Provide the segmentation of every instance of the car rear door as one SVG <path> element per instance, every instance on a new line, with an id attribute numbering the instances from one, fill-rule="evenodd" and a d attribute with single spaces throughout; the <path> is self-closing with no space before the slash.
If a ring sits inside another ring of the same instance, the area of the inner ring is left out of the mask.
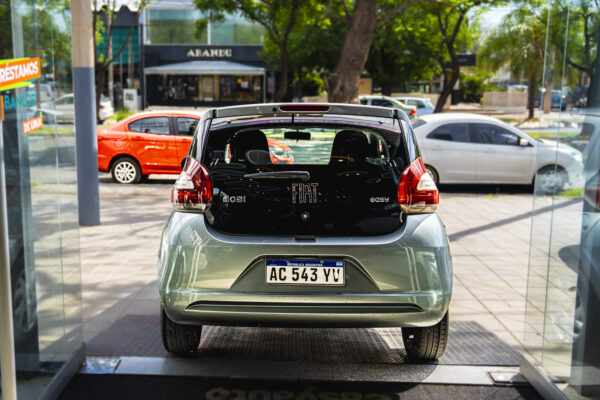
<path id="1" fill-rule="evenodd" d="M 477 183 L 498 183 L 515 184 L 530 183 L 535 162 L 536 152 L 534 146 L 520 146 L 520 136 L 499 125 L 491 123 L 471 123 L 477 145 Z"/>
<path id="2" fill-rule="evenodd" d="M 175 143 L 175 136 L 170 133 L 170 122 L 168 116 L 152 116 L 150 117 L 143 117 L 129 123 L 128 126 L 128 150 L 140 163 L 144 174 L 157 173 L 176 173 L 181 170 L 180 161 L 177 156 L 177 149 Z"/>
<path id="3" fill-rule="evenodd" d="M 172 115 L 172 128 L 174 133 L 176 150 L 178 159 L 181 160 L 187 156 L 189 151 L 190 145 L 192 141 L 196 127 L 200 119 L 199 117 Z"/>
<path id="4" fill-rule="evenodd" d="M 472 135 L 470 131 L 469 124 L 462 122 L 450 122 L 440 124 L 436 126 L 419 141 L 419 145 L 422 153 L 424 163 L 432 166 L 437 170 L 441 183 L 469 183 L 474 181 L 476 176 L 477 145 L 472 141 Z M 423 125 L 426 130 L 427 125 Z"/>

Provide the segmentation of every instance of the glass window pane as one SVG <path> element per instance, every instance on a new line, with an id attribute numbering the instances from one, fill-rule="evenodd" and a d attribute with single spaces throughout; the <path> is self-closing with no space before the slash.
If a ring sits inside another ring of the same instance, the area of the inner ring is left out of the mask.
<path id="1" fill-rule="evenodd" d="M 199 119 L 178 117 L 176 120 L 177 124 L 177 126 L 178 134 L 183 135 L 193 135 L 195 131 L 195 129 L 199 120 L 197 120 Z"/>
<path id="2" fill-rule="evenodd" d="M 469 126 L 465 123 L 457 123 L 455 124 L 445 124 L 437 128 L 427 136 L 429 139 L 433 139 L 449 141 L 462 142 L 470 142 Z"/>
<path id="3" fill-rule="evenodd" d="M 477 142 L 486 144 L 503 145 L 519 145 L 519 136 L 499 126 L 491 124 L 474 124 L 476 139 Z"/>
<path id="4" fill-rule="evenodd" d="M 161 134 L 170 134 L 169 125 L 169 118 L 165 117 L 153 117 L 151 118 L 144 118 L 133 122 L 129 124 L 129 128 L 131 131 L 144 133 Z"/>
<path id="5" fill-rule="evenodd" d="M 149 9 L 147 15 L 147 42 L 153 44 L 207 44 L 207 36 L 206 29 L 200 30 L 197 29 L 197 21 L 201 19 L 205 16 L 201 11 L 194 9 Z"/>
<path id="6" fill-rule="evenodd" d="M 259 45 L 263 43 L 263 37 L 265 33 L 265 29 L 260 25 L 247 20 L 238 16 L 227 16 L 225 21 L 221 22 L 213 22 L 210 24 L 211 40 L 211 44 L 218 45 Z"/>

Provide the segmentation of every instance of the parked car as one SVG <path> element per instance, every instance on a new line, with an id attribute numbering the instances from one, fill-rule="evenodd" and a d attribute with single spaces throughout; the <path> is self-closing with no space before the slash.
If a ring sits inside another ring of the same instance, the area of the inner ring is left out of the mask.
<path id="1" fill-rule="evenodd" d="M 293 103 L 226 107 L 206 112 L 190 149 L 189 156 L 172 192 L 174 210 L 163 232 L 159 254 L 159 285 L 162 336 L 165 349 L 177 355 L 197 352 L 203 325 L 276 325 L 343 327 L 401 327 L 406 351 L 412 359 L 429 360 L 439 358 L 445 350 L 449 330 L 448 313 L 452 284 L 452 265 L 445 228 L 436 212 L 439 194 L 419 155 L 407 116 L 392 109 L 356 105 L 302 104 Z M 282 136 L 285 143 L 296 143 L 293 164 L 272 164 L 268 155 L 268 138 Z"/>
<path id="2" fill-rule="evenodd" d="M 75 117 L 74 94 L 71 93 L 60 97 L 53 101 L 49 101 L 41 104 L 40 108 L 34 108 L 29 111 L 33 115 L 37 115 L 42 114 L 45 123 L 58 123 L 73 122 Z M 114 114 L 114 110 L 112 103 L 108 97 L 102 95 L 99 110 L 99 118 L 102 122 Z"/>
<path id="3" fill-rule="evenodd" d="M 424 116 L 413 125 L 425 165 L 436 183 L 523 184 L 532 184 L 535 180 L 542 190 L 548 193 L 561 190 L 567 183 L 581 181 L 582 157 L 581 152 L 565 144 L 556 145 L 553 141 L 534 139 L 518 129 L 494 118 L 474 114 L 444 113 Z M 556 161 L 558 165 L 556 171 L 554 165 Z"/>
<path id="4" fill-rule="evenodd" d="M 359 96 L 359 100 L 362 105 L 368 105 L 384 107 L 393 108 L 399 109 L 405 112 L 410 119 L 415 118 L 417 114 L 416 107 L 407 105 L 402 102 L 391 97 L 384 96 L 368 95 L 362 95 L 364 96 Z"/>
<path id="5" fill-rule="evenodd" d="M 560 109 L 561 111 L 565 111 L 567 106 L 567 97 L 563 95 L 560 90 L 552 90 L 551 105 L 551 109 Z M 546 89 L 542 88 L 536 97 L 535 102 L 535 107 L 542 107 L 543 101 L 545 94 L 545 90 Z"/>
<path id="6" fill-rule="evenodd" d="M 435 106 L 431 102 L 429 98 L 409 97 L 395 97 L 395 99 L 405 104 L 416 108 L 416 118 L 424 115 L 433 114 L 435 111 Z"/>
<path id="7" fill-rule="evenodd" d="M 54 82 L 49 82 L 45 83 L 40 83 L 39 86 L 40 103 L 51 101 L 56 98 L 56 86 Z M 27 94 L 36 94 L 36 85 L 31 83 L 26 90 Z"/>
<path id="8" fill-rule="evenodd" d="M 201 118 L 199 114 L 183 112 L 160 112 L 156 111 L 137 114 L 126 119 L 109 128 L 98 129 L 98 164 L 101 171 L 110 172 L 114 181 L 118 183 L 130 184 L 139 182 L 151 174 L 177 174 L 181 172 L 181 160 L 186 157 L 197 125 Z M 290 148 L 272 139 L 269 144 L 273 164 L 282 163 L 291 163 L 293 159 Z"/>

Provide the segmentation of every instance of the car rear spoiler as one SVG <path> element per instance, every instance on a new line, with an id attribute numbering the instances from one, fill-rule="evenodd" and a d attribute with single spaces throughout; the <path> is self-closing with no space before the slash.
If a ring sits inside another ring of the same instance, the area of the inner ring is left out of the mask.
<path id="1" fill-rule="evenodd" d="M 268 104 L 260 104 L 233 106 L 212 109 L 207 112 L 212 118 L 221 118 L 260 115 L 293 114 L 336 114 L 388 118 L 403 118 L 397 109 L 382 107 L 347 104 L 323 103 L 272 103 Z"/>

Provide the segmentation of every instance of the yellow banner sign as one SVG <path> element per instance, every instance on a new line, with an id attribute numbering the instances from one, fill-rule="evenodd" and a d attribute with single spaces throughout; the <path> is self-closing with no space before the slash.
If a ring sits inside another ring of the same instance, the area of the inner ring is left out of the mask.
<path id="1" fill-rule="evenodd" d="M 42 116 L 41 114 L 40 116 L 23 122 L 23 132 L 24 134 L 28 134 L 35 130 L 39 129 L 43 127 L 43 123 Z"/>
<path id="2" fill-rule="evenodd" d="M 0 90 L 6 90 L 28 85 L 28 82 L 41 77 L 41 69 L 39 56 L 35 58 L 30 58 L 7 60 L 0 60 Z"/>

